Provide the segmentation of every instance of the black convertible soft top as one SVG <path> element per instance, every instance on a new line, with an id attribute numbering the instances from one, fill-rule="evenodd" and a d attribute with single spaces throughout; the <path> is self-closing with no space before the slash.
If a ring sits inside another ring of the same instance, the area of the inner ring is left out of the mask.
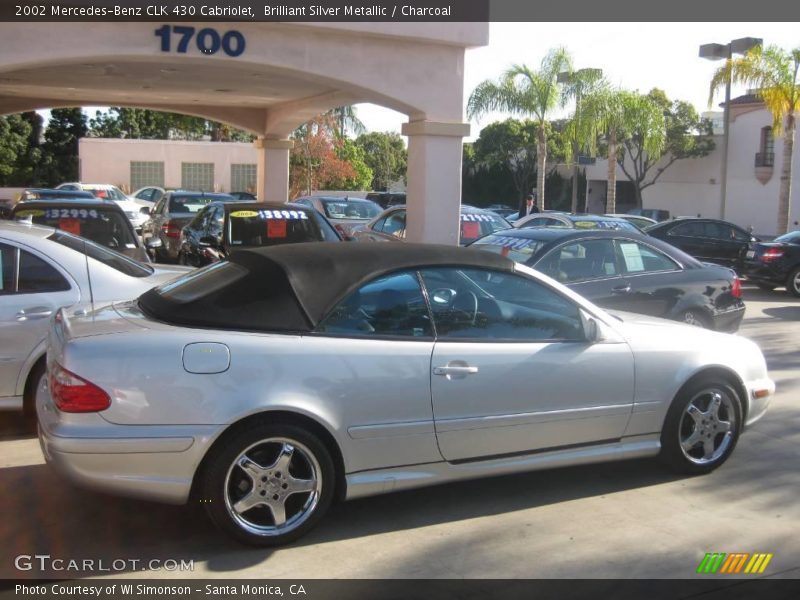
<path id="1" fill-rule="evenodd" d="M 485 268 L 509 272 L 513 271 L 513 261 L 500 255 L 473 249 L 431 244 L 396 243 L 356 243 L 327 244 L 314 242 L 239 250 L 232 254 L 228 261 L 185 276 L 181 280 L 151 290 L 140 297 L 139 305 L 150 317 L 169 323 L 202 327 L 243 329 L 263 331 L 304 332 L 313 330 L 335 305 L 351 292 L 370 280 L 395 271 L 418 268 L 449 266 L 472 268 Z M 203 279 L 209 279 L 207 292 L 202 291 Z M 194 288 L 196 292 L 182 293 L 181 287 Z M 224 284 L 214 286 L 213 277 Z"/>

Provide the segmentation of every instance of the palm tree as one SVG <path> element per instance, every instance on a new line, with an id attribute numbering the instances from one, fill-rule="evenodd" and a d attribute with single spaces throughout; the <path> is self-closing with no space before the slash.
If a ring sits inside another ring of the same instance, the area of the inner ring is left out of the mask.
<path id="1" fill-rule="evenodd" d="M 778 200 L 777 234 L 781 235 L 787 232 L 790 219 L 790 206 L 793 150 L 796 121 L 795 113 L 800 111 L 800 82 L 798 82 L 798 70 L 800 66 L 800 47 L 787 52 L 776 46 L 764 48 L 757 46 L 740 58 L 730 59 L 714 73 L 710 86 L 709 107 L 713 100 L 714 93 L 728 82 L 754 88 L 773 117 L 773 130 L 776 135 L 784 135 L 782 164 Z"/>
<path id="2" fill-rule="evenodd" d="M 344 138 L 349 129 L 356 136 L 366 133 L 366 128 L 362 121 L 357 116 L 356 108 L 352 105 L 346 105 L 329 110 L 325 115 L 330 117 L 336 137 Z"/>
<path id="3" fill-rule="evenodd" d="M 661 156 L 666 143 L 666 130 L 664 126 L 664 117 L 662 109 L 647 97 L 638 93 L 604 85 L 586 98 L 584 105 L 585 122 L 594 128 L 594 134 L 589 137 L 593 148 L 598 135 L 604 137 L 607 144 L 608 167 L 607 184 L 606 213 L 616 213 L 616 174 L 621 142 L 635 136 L 639 137 L 642 150 L 650 156 Z"/>
<path id="4" fill-rule="evenodd" d="M 487 80 L 479 84 L 470 95 L 467 105 L 468 118 L 476 117 L 492 111 L 501 111 L 526 117 L 533 117 L 537 125 L 537 186 L 540 210 L 545 208 L 545 169 L 547 154 L 547 138 L 548 116 L 556 107 L 563 106 L 565 99 L 557 80 L 559 73 L 571 70 L 571 59 L 565 48 L 557 48 L 549 51 L 542 61 L 539 70 L 534 71 L 525 65 L 513 65 L 496 81 Z"/>

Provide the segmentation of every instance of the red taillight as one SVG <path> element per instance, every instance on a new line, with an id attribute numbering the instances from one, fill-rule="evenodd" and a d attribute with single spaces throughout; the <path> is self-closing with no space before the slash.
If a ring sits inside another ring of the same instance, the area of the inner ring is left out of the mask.
<path id="1" fill-rule="evenodd" d="M 780 248 L 768 248 L 760 257 L 761 261 L 765 262 L 769 262 L 774 261 L 780 258 L 784 255 L 784 250 Z"/>
<path id="2" fill-rule="evenodd" d="M 734 298 L 741 299 L 742 297 L 742 293 L 741 282 L 738 276 L 733 278 L 734 280 L 731 289 L 731 294 Z"/>
<path id="3" fill-rule="evenodd" d="M 49 379 L 51 397 L 59 410 L 71 413 L 96 412 L 107 409 L 111 403 L 109 395 L 99 387 L 67 370 L 56 362 L 51 371 Z"/>
<path id="4" fill-rule="evenodd" d="M 171 220 L 161 225 L 161 229 L 166 237 L 173 238 L 180 238 L 181 232 L 181 226 Z"/>

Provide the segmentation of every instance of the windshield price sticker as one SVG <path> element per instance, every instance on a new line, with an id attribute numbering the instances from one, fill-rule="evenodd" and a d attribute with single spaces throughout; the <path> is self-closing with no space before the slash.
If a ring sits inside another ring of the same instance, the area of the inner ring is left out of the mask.
<path id="1" fill-rule="evenodd" d="M 286 220 L 307 220 L 308 218 L 307 214 L 303 211 L 289 210 L 258 210 L 258 216 L 262 219 L 267 220 L 271 219 Z"/>
<path id="2" fill-rule="evenodd" d="M 45 210 L 43 215 L 47 218 L 56 219 L 65 219 L 69 218 L 78 219 L 95 219 L 100 218 L 100 215 L 96 209 L 80 209 L 74 208 L 70 209 L 64 208 L 53 208 Z"/>
<path id="3" fill-rule="evenodd" d="M 491 243 L 494 245 L 506 247 L 513 250 L 521 250 L 536 244 L 536 240 L 532 240 L 528 239 L 503 236 L 501 237 L 493 237 Z"/>
<path id="4" fill-rule="evenodd" d="M 461 220 L 467 222 L 495 222 L 500 220 L 498 218 L 490 215 L 478 214 L 461 214 Z"/>

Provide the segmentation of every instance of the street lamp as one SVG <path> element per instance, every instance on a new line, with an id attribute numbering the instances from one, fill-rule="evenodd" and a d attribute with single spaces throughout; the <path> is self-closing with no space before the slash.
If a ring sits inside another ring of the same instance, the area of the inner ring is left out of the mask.
<path id="1" fill-rule="evenodd" d="M 557 76 L 557 82 L 570 85 L 574 85 L 576 103 L 575 112 L 576 128 L 578 124 L 577 121 L 580 117 L 580 109 L 581 99 L 585 88 L 589 88 L 602 77 L 602 70 L 597 68 L 585 68 L 575 71 L 560 72 Z M 573 160 L 572 188 L 571 201 L 571 212 L 577 213 L 578 161 L 578 156 L 579 150 L 576 129 L 576 137 L 572 140 Z"/>
<path id="2" fill-rule="evenodd" d="M 699 49 L 699 57 L 711 60 L 723 60 L 730 61 L 734 54 L 743 54 L 755 47 L 760 46 L 764 40 L 757 38 L 747 37 L 734 40 L 727 44 L 712 43 L 701 45 Z M 729 75 L 726 79 L 725 97 L 723 121 L 723 146 L 721 170 L 721 187 L 720 218 L 725 219 L 727 184 L 727 173 L 730 115 L 730 109 L 731 79 Z"/>

